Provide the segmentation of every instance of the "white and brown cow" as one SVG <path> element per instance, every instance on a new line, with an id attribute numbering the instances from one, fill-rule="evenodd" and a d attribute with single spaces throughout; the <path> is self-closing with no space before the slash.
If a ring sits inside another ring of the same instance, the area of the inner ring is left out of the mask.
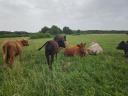
<path id="1" fill-rule="evenodd" d="M 97 43 L 96 42 L 92 42 L 88 48 L 88 53 L 92 55 L 96 55 L 103 52 L 103 50 L 101 46 Z"/>

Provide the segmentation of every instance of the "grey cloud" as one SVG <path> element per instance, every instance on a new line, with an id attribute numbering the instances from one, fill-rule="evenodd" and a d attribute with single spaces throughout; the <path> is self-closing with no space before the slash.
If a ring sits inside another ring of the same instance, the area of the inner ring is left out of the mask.
<path id="1" fill-rule="evenodd" d="M 105 29 L 109 30 L 113 29 L 118 30 L 128 30 L 128 19 L 127 21 L 128 15 L 127 11 L 128 9 L 128 0 L 80 0 L 0 0 L 0 22 L 1 20 L 0 26 L 0 30 L 17 30 L 36 31 L 40 30 L 40 28 L 46 25 L 47 26 L 52 26 L 53 24 L 57 25 L 62 28 L 64 26 L 68 26 L 72 28 L 73 29 Z"/>

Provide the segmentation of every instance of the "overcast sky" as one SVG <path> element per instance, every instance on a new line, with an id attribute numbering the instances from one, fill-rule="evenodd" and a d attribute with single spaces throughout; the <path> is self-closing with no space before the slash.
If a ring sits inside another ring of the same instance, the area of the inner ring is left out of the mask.
<path id="1" fill-rule="evenodd" d="M 49 26 L 56 25 L 60 27 L 61 28 L 65 26 L 69 26 L 72 29 L 77 29 L 88 30 L 88 29 L 92 30 L 96 29 L 107 30 L 128 30 L 128 0 L 0 0 L 0 30 L 16 31 L 16 30 L 20 31 L 21 30 L 32 32 L 36 32 L 40 30 L 43 26 Z"/>

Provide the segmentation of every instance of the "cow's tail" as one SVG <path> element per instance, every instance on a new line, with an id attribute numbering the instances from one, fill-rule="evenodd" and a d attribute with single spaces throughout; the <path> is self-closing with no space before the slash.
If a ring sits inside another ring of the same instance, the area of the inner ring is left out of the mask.
<path id="1" fill-rule="evenodd" d="M 48 40 L 43 46 L 38 49 L 40 51 L 48 42 Z"/>

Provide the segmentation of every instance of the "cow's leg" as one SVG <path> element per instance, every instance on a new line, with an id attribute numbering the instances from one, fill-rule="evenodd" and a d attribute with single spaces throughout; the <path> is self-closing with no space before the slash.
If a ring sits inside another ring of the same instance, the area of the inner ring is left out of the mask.
<path id="1" fill-rule="evenodd" d="M 125 56 L 128 57 L 128 51 L 126 49 L 125 52 Z"/>
<path id="2" fill-rule="evenodd" d="M 126 54 L 126 57 L 128 57 L 128 51 Z"/>
<path id="3" fill-rule="evenodd" d="M 6 55 L 4 53 L 3 56 L 3 67 L 5 68 L 7 65 L 6 59 Z"/>
<path id="4" fill-rule="evenodd" d="M 6 55 L 5 48 L 3 48 L 2 51 L 2 57 L 3 63 L 3 67 L 6 67 Z"/>
<path id="5" fill-rule="evenodd" d="M 12 66 L 14 62 L 14 56 L 13 55 L 10 59 L 9 66 L 12 70 Z"/>
<path id="6" fill-rule="evenodd" d="M 3 64 L 7 63 L 5 61 L 6 57 L 5 59 L 6 55 L 4 47 L 2 50 L 2 54 Z"/>
<path id="7" fill-rule="evenodd" d="M 50 55 L 46 54 L 45 54 L 47 61 L 49 68 L 50 70 Z"/>
<path id="8" fill-rule="evenodd" d="M 54 54 L 52 54 L 51 57 L 51 64 L 50 65 L 52 70 L 52 65 L 54 61 Z"/>
<path id="9" fill-rule="evenodd" d="M 57 59 L 57 52 L 56 54 L 56 61 Z"/>
<path id="10" fill-rule="evenodd" d="M 10 48 L 10 50 L 8 54 L 9 54 L 9 55 L 8 65 L 11 69 L 14 62 L 15 53 L 13 49 L 14 48 Z"/>
<path id="11" fill-rule="evenodd" d="M 125 49 L 124 52 L 125 56 L 127 52 Z"/>

